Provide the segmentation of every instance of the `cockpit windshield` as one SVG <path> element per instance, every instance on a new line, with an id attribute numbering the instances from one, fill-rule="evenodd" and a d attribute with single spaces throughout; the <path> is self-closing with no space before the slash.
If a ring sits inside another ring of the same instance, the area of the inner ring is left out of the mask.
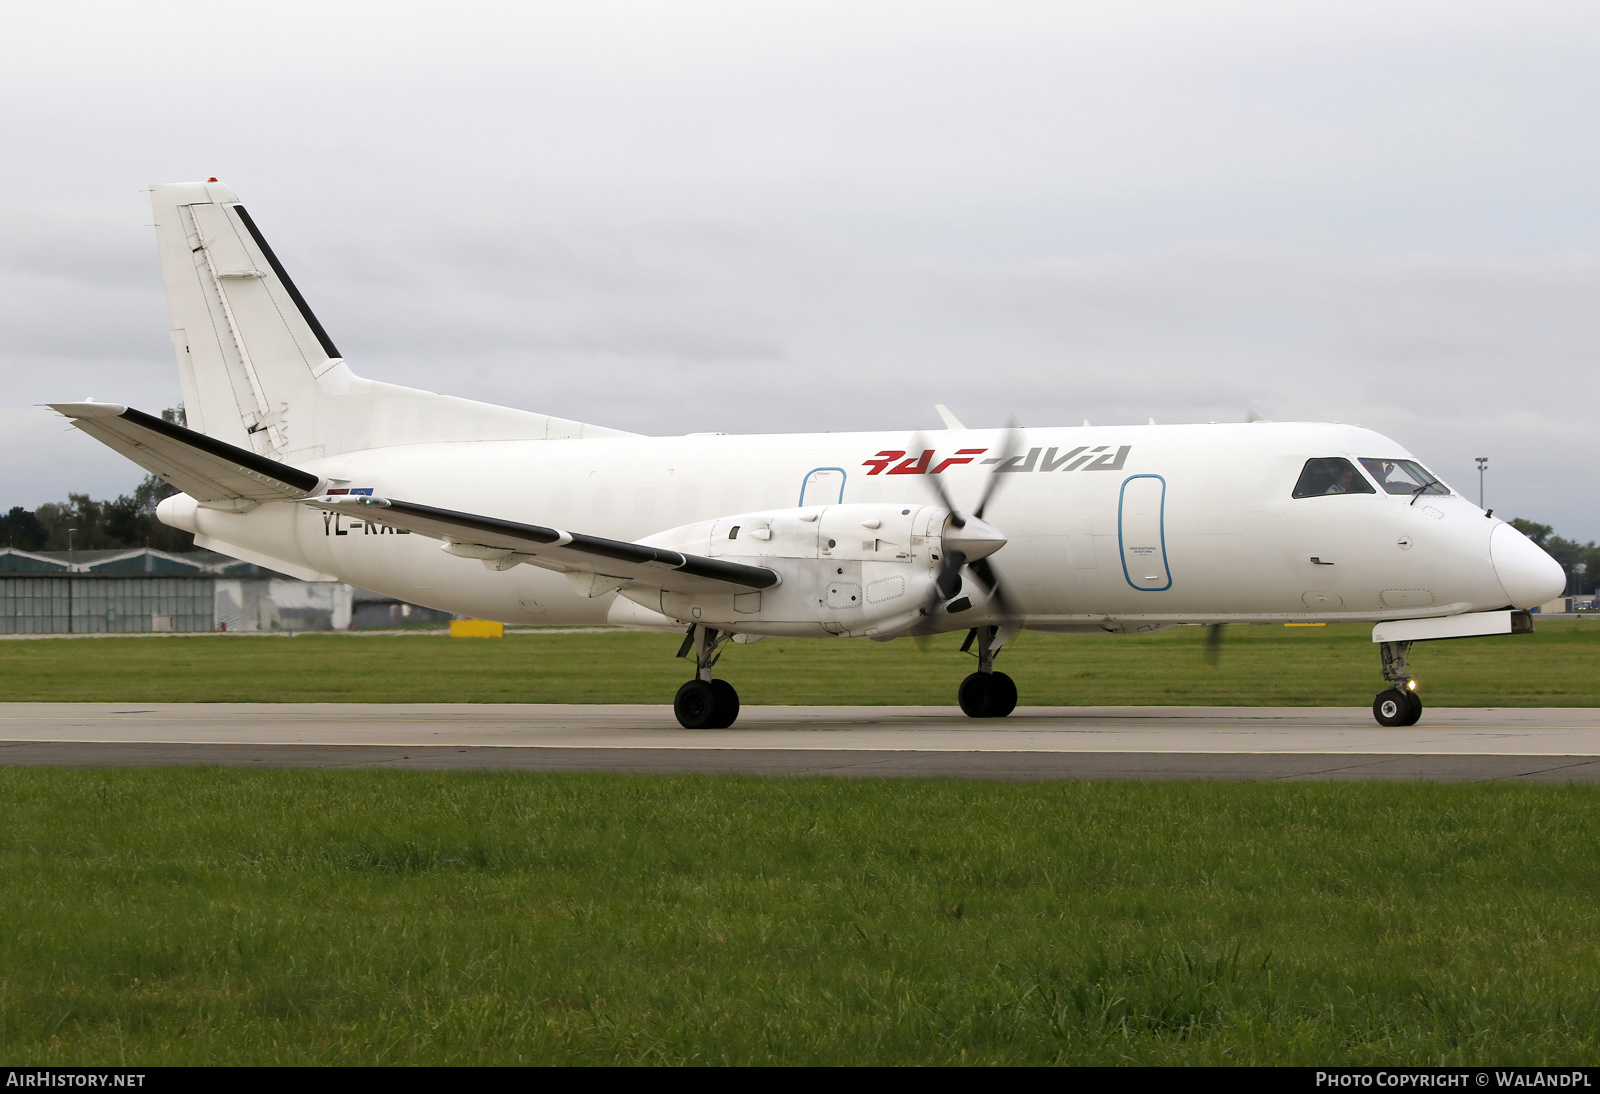
<path id="1" fill-rule="evenodd" d="M 1417 496 L 1424 494 L 1448 495 L 1451 491 L 1445 484 L 1415 461 L 1372 458 L 1361 458 L 1360 462 L 1388 494 Z"/>
<path id="2" fill-rule="evenodd" d="M 1336 457 L 1308 459 L 1292 495 L 1296 498 L 1353 493 L 1374 493 L 1372 486 L 1360 475 L 1348 460 Z"/>

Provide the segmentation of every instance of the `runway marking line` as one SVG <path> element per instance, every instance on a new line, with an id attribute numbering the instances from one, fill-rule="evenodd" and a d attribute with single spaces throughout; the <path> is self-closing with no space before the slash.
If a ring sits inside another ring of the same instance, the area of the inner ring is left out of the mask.
<path id="1" fill-rule="evenodd" d="M 813 748 L 784 745 L 725 746 L 692 744 L 491 744 L 300 741 L 265 742 L 247 741 L 130 741 L 87 739 L 7 739 L 0 739 L 0 748 L 9 745 L 127 745 L 270 748 L 454 749 L 460 751 L 483 749 L 651 751 L 796 752 L 843 752 L 917 754 L 921 753 L 991 755 L 1250 755 L 1319 756 L 1346 758 L 1400 756 L 1431 758 L 1567 758 L 1578 762 L 1570 767 L 1600 760 L 1600 754 L 1561 752 L 1503 752 L 1481 753 L 1419 751 L 1415 750 L 1331 752 L 1325 749 L 1221 749 L 1187 748 L 1134 749 L 1038 749 L 906 748 L 855 746 Z"/>
<path id="2" fill-rule="evenodd" d="M 1014 734 L 1041 732 L 1077 734 L 1177 729 L 1199 732 L 1248 732 L 1308 730 L 1362 732 L 1381 732 L 1379 728 L 1356 724 L 1331 726 L 1326 723 L 1175 723 L 1159 722 L 1118 724 L 1114 726 L 1032 726 L 1025 723 L 984 729 L 962 725 L 950 726 L 948 719 L 938 719 L 931 727 L 912 721 L 856 721 L 825 723 L 806 722 L 761 724 L 741 730 L 724 731 L 736 733 L 787 732 L 837 732 L 864 726 L 891 729 L 902 727 L 908 731 L 927 732 Z M 1432 731 L 1441 734 L 1491 734 L 1507 736 L 1536 732 L 1594 730 L 1600 727 L 1593 723 L 1580 724 L 1522 725 L 1511 724 L 1451 725 L 1433 727 Z M 459 719 L 424 714 L 358 715 L 339 719 L 349 724 L 391 723 L 397 720 L 432 719 L 455 722 Z M 297 714 L 279 715 L 272 724 L 282 725 L 325 720 L 320 714 Z M 630 731 L 676 730 L 668 724 L 626 727 Z M 110 714 L 169 714 L 164 711 L 110 712 Z M 0 712 L 0 724 L 12 720 Z M 593 723 L 578 723 L 583 728 L 592 728 Z M 500 724 L 500 719 L 489 720 L 490 725 Z M 86 720 L 72 724 L 92 724 L 92 720 Z"/>

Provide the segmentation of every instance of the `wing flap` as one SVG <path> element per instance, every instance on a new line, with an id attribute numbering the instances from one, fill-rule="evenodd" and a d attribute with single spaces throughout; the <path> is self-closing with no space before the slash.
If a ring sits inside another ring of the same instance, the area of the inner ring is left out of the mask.
<path id="1" fill-rule="evenodd" d="M 360 495 L 337 495 L 306 498 L 306 504 L 329 511 L 360 514 L 364 520 L 447 541 L 445 548 L 455 554 L 481 558 L 486 562 L 523 562 L 563 572 L 601 575 L 616 583 L 612 587 L 636 587 L 688 593 L 709 591 L 740 592 L 770 588 L 780 583 L 779 575 L 770 569 L 678 552 L 662 548 L 444 509 L 393 499 Z"/>
<path id="2" fill-rule="evenodd" d="M 52 408 L 72 420 L 73 425 L 202 503 L 254 503 L 279 500 L 298 500 L 319 492 L 324 483 L 319 476 L 246 450 L 129 407 L 89 402 L 49 404 Z"/>

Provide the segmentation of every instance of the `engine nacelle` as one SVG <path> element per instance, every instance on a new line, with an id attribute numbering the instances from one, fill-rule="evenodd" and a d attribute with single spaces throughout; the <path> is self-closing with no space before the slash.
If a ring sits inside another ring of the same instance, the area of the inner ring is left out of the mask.
<path id="1" fill-rule="evenodd" d="M 680 623 L 709 623 L 737 633 L 780 636 L 892 636 L 913 627 L 933 599 L 935 580 L 939 574 L 948 510 L 930 505 L 877 503 L 792 508 L 740 514 L 672 529 L 639 541 L 649 545 L 766 567 L 783 578 L 777 587 L 752 592 L 693 594 L 624 589 L 621 596 Z"/>

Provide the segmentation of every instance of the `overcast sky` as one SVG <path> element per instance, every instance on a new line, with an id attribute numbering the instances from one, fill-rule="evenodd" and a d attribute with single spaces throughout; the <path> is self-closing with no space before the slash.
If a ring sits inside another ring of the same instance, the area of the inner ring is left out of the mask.
<path id="1" fill-rule="evenodd" d="M 1386 432 L 1475 499 L 1474 456 L 1490 456 L 1487 504 L 1585 539 L 1599 537 L 1596 379 L 1600 336 L 1600 7 L 1592 3 L 1210 3 L 517 3 L 0 3 L 0 507 L 130 491 L 142 473 L 34 403 L 91 396 L 157 411 L 179 399 L 145 185 L 217 176 L 234 186 L 358 374 L 648 433 L 938 427 L 932 403 L 945 402 L 969 425 L 1164 422 L 1313 419 L 1355 422 Z"/>

